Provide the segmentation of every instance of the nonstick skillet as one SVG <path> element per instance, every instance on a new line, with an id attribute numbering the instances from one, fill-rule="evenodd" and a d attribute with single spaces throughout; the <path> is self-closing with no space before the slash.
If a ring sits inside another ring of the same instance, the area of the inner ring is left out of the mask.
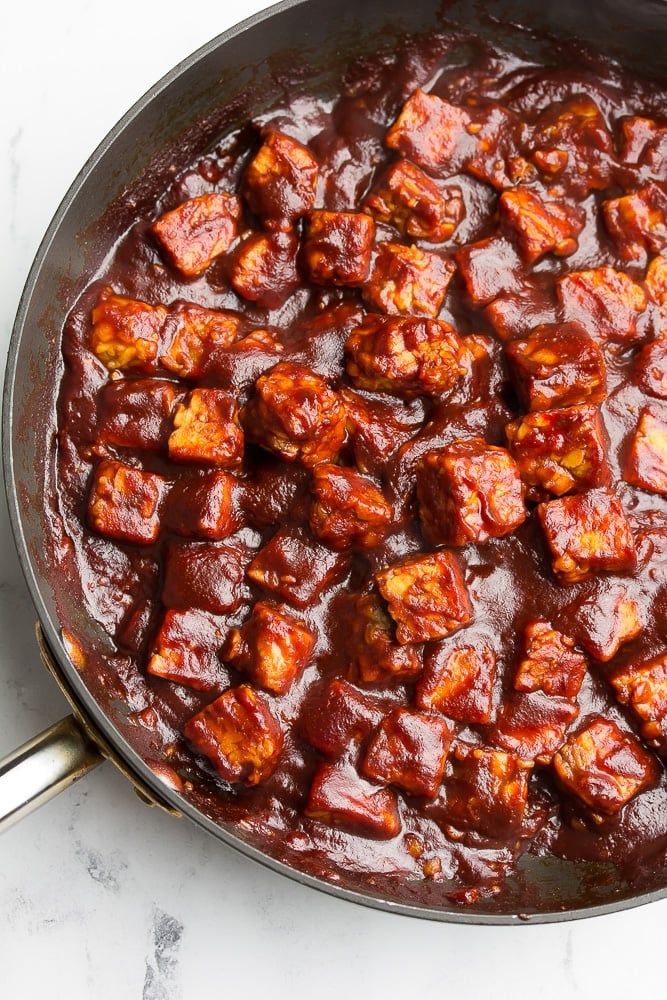
<path id="1" fill-rule="evenodd" d="M 72 702 L 74 715 L 4 766 L 0 788 L 9 801 L 4 810 L 17 818 L 30 800 L 36 802 L 89 769 L 105 755 L 114 759 L 148 798 L 193 820 L 229 845 L 300 880 L 354 900 L 417 915 L 456 920 L 510 922 L 527 910 L 535 919 L 563 919 L 663 896 L 666 873 L 658 872 L 638 889 L 605 870 L 602 889 L 596 888 L 596 866 L 544 864 L 532 859 L 525 873 L 526 886 L 518 888 L 516 911 L 430 907 L 426 901 L 385 899 L 382 894 L 329 885 L 268 856 L 259 846 L 216 824 L 159 781 L 136 747 L 130 744 L 119 708 L 93 696 L 82 680 L 63 635 L 72 621 L 80 627 L 81 604 L 63 586 L 44 545 L 52 511 L 53 410 L 61 370 L 60 333 L 66 314 L 106 252 L 114 232 L 120 235 L 174 166 L 183 165 L 227 125 L 251 118 L 270 99 L 274 77 L 296 64 L 300 77 L 322 78 L 335 73 L 352 55 L 390 42 L 407 31 L 425 30 L 438 23 L 440 4 L 420 2 L 407 13 L 400 4 L 368 3 L 362 6 L 315 2 L 280 5 L 211 43 L 167 77 L 139 102 L 104 142 L 76 180 L 47 233 L 29 277 L 18 315 L 8 363 L 4 410 L 4 455 L 11 517 L 21 561 L 40 620 L 40 642 L 43 658 Z M 577 5 L 545 5 L 538 14 L 526 4 L 489 4 L 495 18 L 576 37 L 656 76 L 665 71 L 657 38 L 667 30 L 664 5 L 650 3 L 628 8 L 621 4 L 594 4 L 582 12 Z M 476 26 L 480 5 L 448 5 L 447 17 Z M 94 622 L 86 623 L 93 644 L 100 641 Z"/>

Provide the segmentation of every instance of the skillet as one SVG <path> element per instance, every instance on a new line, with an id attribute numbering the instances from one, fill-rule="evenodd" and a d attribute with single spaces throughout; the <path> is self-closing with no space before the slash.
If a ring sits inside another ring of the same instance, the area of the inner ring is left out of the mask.
<path id="1" fill-rule="evenodd" d="M 422 30 L 438 23 L 439 3 L 415 3 L 408 12 L 398 3 L 339 4 L 320 1 L 282 4 L 211 43 L 162 81 L 134 108 L 102 144 L 76 180 L 49 229 L 30 274 L 18 315 L 8 363 L 4 411 L 4 457 L 11 519 L 22 564 L 40 620 L 42 655 L 70 698 L 79 721 L 67 720 L 39 744 L 48 757 L 58 754 L 58 771 L 39 778 L 49 789 L 72 780 L 100 760 L 98 749 L 115 759 L 148 798 L 184 814 L 227 843 L 285 873 L 322 888 L 321 882 L 268 856 L 258 846 L 217 825 L 156 779 L 124 727 L 121 711 L 87 689 L 70 657 L 61 631 L 75 621 L 81 629 L 79 601 L 63 589 L 57 571 L 45 556 L 43 537 L 50 532 L 54 400 L 60 373 L 59 330 L 72 304 L 100 262 L 114 232 L 120 234 L 149 201 L 151 189 L 160 185 L 176 155 L 183 165 L 223 127 L 253 116 L 270 97 L 273 78 L 297 61 L 303 77 L 332 75 L 352 55 L 409 31 Z M 594 887 L 601 874 L 598 868 L 532 861 L 514 900 L 504 900 L 504 908 L 463 912 L 413 900 L 398 902 L 350 887 L 324 886 L 338 895 L 408 913 L 454 920 L 515 922 L 519 909 L 537 919 L 555 919 L 594 912 L 665 895 L 665 872 L 638 888 L 605 871 L 601 890 Z M 655 33 L 667 31 L 667 12 L 662 4 L 595 3 L 582 12 L 577 4 L 545 4 L 538 13 L 526 3 L 488 3 L 494 16 L 577 37 L 622 58 L 629 65 L 660 73 L 660 45 Z M 19 783 L 19 798 L 41 799 L 47 792 L 26 787 L 26 770 L 35 770 L 33 747 L 14 758 L 25 770 L 5 765 L 2 788 Z M 475 26 L 484 4 L 448 4 L 447 17 Z M 27 806 L 18 800 L 6 808 L 16 818 Z M 93 622 L 86 624 L 93 644 L 100 641 Z M 132 199 L 124 193 L 131 184 Z"/>

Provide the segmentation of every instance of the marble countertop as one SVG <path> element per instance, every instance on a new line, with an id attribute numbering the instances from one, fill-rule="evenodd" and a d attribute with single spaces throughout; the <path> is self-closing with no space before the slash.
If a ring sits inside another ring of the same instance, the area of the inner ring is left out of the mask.
<path id="1" fill-rule="evenodd" d="M 304 888 L 224 848 L 195 827 L 144 806 L 122 776 L 108 763 L 2 836 L 0 862 L 0 976 L 2 995 L 20 1000 L 46 996 L 71 1000 L 184 1000 L 211 995 L 259 997 L 420 996 L 519 997 L 539 991 L 541 998 L 659 993 L 665 980 L 656 958 L 662 953 L 667 900 L 614 915 L 561 924 L 519 927 L 481 927 L 437 924 L 361 908 Z M 3 94 L 0 259 L 2 263 L 0 351 L 3 364 L 22 286 L 46 226 L 79 167 L 124 111 L 171 66 L 213 36 L 267 4 L 259 0 L 200 0 L 191 12 L 172 2 L 158 25 L 153 24 L 154 5 L 128 0 L 61 0 L 59 4 L 39 3 L 13 6 L 0 37 L 0 88 Z M 39 663 L 33 634 L 34 612 L 17 563 L 4 504 L 0 508 L 0 756 L 67 713 L 66 703 Z"/>

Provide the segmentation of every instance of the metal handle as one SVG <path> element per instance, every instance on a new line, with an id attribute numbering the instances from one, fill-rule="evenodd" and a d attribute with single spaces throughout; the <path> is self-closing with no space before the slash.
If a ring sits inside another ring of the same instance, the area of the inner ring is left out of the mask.
<path id="1" fill-rule="evenodd" d="M 97 766 L 105 759 L 88 737 L 75 717 L 69 716 L 38 735 L 0 761 L 0 832 L 7 828 L 48 801 Z"/>

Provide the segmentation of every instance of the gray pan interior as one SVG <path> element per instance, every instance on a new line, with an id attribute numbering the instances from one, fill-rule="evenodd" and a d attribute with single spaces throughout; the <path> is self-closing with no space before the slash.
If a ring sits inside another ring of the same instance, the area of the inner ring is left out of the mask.
<path id="1" fill-rule="evenodd" d="M 435 0 L 290 0 L 219 36 L 183 62 L 139 100 L 92 155 L 68 191 L 45 236 L 29 276 L 16 319 L 7 368 L 3 412 L 3 455 L 11 521 L 22 567 L 45 634 L 76 702 L 134 773 L 162 799 L 232 847 L 300 881 L 348 899 L 397 912 L 459 922 L 506 923 L 571 919 L 644 903 L 667 895 L 667 870 L 661 868 L 638 885 L 599 865 L 568 863 L 528 858 L 521 874 L 533 903 L 512 905 L 508 897 L 500 910 L 491 904 L 472 910 L 429 906 L 427 899 L 399 903 L 378 895 L 321 882 L 274 859 L 233 832 L 218 826 L 162 784 L 116 728 L 113 708 L 95 702 L 68 658 L 61 637 L 61 627 L 74 623 L 95 633 L 95 623 L 81 623 L 81 602 L 62 594 L 57 570 L 45 557 L 44 537 L 51 532 L 49 493 L 55 449 L 53 418 L 60 369 L 60 333 L 65 316 L 107 252 L 110 234 L 120 235 L 149 202 L 150 190 L 168 180 L 170 167 L 182 167 L 226 128 L 253 117 L 269 103 L 277 85 L 331 80 L 351 56 L 389 45 L 403 33 L 435 28 L 443 17 L 503 38 L 505 24 L 524 24 L 560 37 L 578 39 L 651 76 L 667 79 L 667 2 L 663 0 L 558 0 L 539 3 L 514 0 L 441 2 Z"/>

